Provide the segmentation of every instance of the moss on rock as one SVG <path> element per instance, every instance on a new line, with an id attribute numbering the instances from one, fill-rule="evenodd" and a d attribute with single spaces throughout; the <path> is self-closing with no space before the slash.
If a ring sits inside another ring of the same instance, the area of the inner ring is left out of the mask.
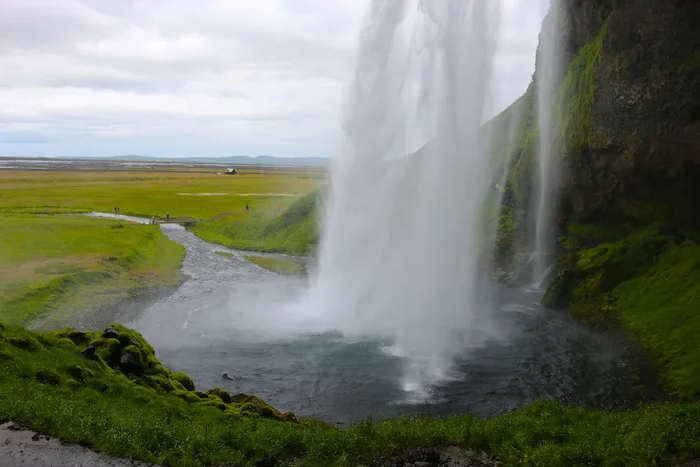
<path id="1" fill-rule="evenodd" d="M 10 344 L 21 349 L 29 351 L 35 351 L 40 349 L 41 345 L 38 340 L 33 337 L 29 336 L 10 336 L 6 339 Z"/>
<path id="2" fill-rule="evenodd" d="M 186 374 L 181 372 L 176 372 L 171 375 L 171 379 L 179 382 L 186 390 L 193 391 L 195 390 L 195 386 L 193 382 L 190 377 Z"/>

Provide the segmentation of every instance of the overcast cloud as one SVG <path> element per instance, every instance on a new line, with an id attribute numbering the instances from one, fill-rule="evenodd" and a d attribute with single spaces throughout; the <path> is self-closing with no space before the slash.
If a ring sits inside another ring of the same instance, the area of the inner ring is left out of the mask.
<path id="1" fill-rule="evenodd" d="M 353 66 L 356 40 L 366 0 L 4 0 L 0 1 L 0 156 L 107 156 L 123 154 L 176 157 L 237 155 L 318 156 L 334 155 L 339 145 L 341 103 Z M 534 67 L 538 33 L 548 0 L 503 0 L 505 7 L 494 87 L 488 112 L 495 113 L 517 98 L 529 84 Z"/>

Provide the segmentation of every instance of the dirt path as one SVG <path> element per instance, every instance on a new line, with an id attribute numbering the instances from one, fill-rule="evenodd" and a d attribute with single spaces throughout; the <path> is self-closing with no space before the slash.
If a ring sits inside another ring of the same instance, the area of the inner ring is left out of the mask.
<path id="1" fill-rule="evenodd" d="M 0 425 L 0 467 L 147 467 L 148 465 L 141 462 L 114 458 L 101 453 L 91 451 L 81 446 L 62 443 L 60 440 L 50 438 L 29 430 L 23 430 L 11 422 Z"/>

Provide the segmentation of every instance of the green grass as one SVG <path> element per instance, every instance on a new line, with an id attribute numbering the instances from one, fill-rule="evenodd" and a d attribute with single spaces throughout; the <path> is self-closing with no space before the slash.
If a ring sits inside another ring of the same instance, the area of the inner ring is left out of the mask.
<path id="1" fill-rule="evenodd" d="M 613 294 L 618 300 L 623 326 L 654 355 L 667 382 L 681 397 L 692 399 L 700 399 L 700 346 L 697 339 L 700 334 L 700 245 L 690 240 L 686 240 L 664 252 L 646 273 L 617 287 Z"/>
<path id="2" fill-rule="evenodd" d="M 318 235 L 317 206 L 318 192 L 313 192 L 296 200 L 285 211 L 272 213 L 253 211 L 223 216 L 197 223 L 192 229 L 195 234 L 207 241 L 238 249 L 285 253 L 301 255 L 308 253 L 309 247 L 316 243 Z"/>
<path id="3" fill-rule="evenodd" d="M 221 251 L 215 251 L 215 254 L 219 255 L 219 256 L 231 258 L 233 257 L 233 254 L 229 252 Z"/>
<path id="4" fill-rule="evenodd" d="M 4 214 L 0 220 L 0 319 L 10 322 L 29 323 L 40 317 L 58 321 L 76 315 L 93 312 L 111 306 L 126 298 L 149 293 L 164 287 L 177 285 L 181 279 L 180 267 L 184 254 L 184 249 L 164 236 L 157 226 L 129 224 L 111 220 L 66 216 Z"/>
<path id="5" fill-rule="evenodd" d="M 648 353 L 655 362 L 668 389 L 683 399 L 694 400 L 700 398 L 700 348 L 695 337 L 700 334 L 700 247 L 692 235 L 688 236 L 655 224 L 643 229 L 639 229 L 616 241 L 607 241 L 591 247 L 576 247 L 564 256 L 559 273 L 549 288 L 544 300 L 551 304 L 570 305 L 573 312 L 589 324 L 603 328 L 622 326 Z M 607 237 L 613 230 L 602 232 L 595 227 L 581 225 L 572 230 L 589 235 L 586 239 Z M 575 244 L 560 239 L 560 243 Z"/>
<path id="6" fill-rule="evenodd" d="M 156 172 L 145 170 L 129 172 L 64 171 L 60 172 L 28 171 L 0 171 L 0 212 L 33 213 L 100 211 L 113 212 L 115 207 L 119 207 L 122 214 L 150 217 L 163 216 L 168 213 L 175 217 L 210 218 L 223 213 L 234 213 L 244 211 L 247 203 L 254 211 L 268 211 L 275 212 L 278 208 L 285 209 L 297 198 L 314 190 L 325 181 L 325 172 L 321 170 L 240 170 L 236 176 L 216 175 L 216 168 L 210 171 L 178 170 L 166 172 Z"/>
<path id="7" fill-rule="evenodd" d="M 288 259 L 258 256 L 252 255 L 246 255 L 245 259 L 265 269 L 284 275 L 298 275 L 307 273 L 304 265 L 298 261 Z"/>
<path id="8" fill-rule="evenodd" d="M 112 454 L 166 465 L 189 466 L 224 464 L 252 465 L 258 460 L 269 456 L 301 466 L 357 465 L 404 452 L 409 447 L 454 444 L 495 454 L 505 465 L 548 466 L 604 465 L 615 466 L 669 465 L 700 453 L 700 404 L 652 404 L 632 411 L 604 412 L 582 408 L 566 408 L 557 403 L 544 401 L 510 414 L 484 420 L 462 415 L 446 418 L 421 417 L 358 423 L 344 430 L 313 420 L 298 420 L 290 414 L 282 414 L 253 396 L 234 397 L 216 388 L 207 392 L 187 390 L 182 382 L 189 386 L 187 375 L 172 373 L 158 362 L 150 346 L 136 333 L 115 325 L 117 338 L 104 338 L 98 333 L 57 332 L 35 333 L 9 324 L 0 328 L 0 415 L 52 436 Z M 115 364 L 128 352 L 142 365 L 130 381 Z M 99 347 L 92 360 L 79 353 L 89 344 Z"/>

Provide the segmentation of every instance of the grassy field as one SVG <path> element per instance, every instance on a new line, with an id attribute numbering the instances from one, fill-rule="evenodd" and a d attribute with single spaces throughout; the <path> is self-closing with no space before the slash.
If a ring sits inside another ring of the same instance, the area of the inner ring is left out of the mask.
<path id="1" fill-rule="evenodd" d="M 307 254 L 310 247 L 316 244 L 318 235 L 317 204 L 319 193 L 315 191 L 295 200 L 285 211 L 271 215 L 265 212 L 244 212 L 235 214 L 219 216 L 196 224 L 192 229 L 195 234 L 207 241 L 217 243 L 232 248 L 270 252 L 277 252 L 301 255 Z"/>
<path id="2" fill-rule="evenodd" d="M 248 465 L 273 456 L 277 461 L 302 466 L 356 465 L 403 453 L 411 447 L 454 444 L 494 454 L 507 465 L 545 466 L 623 466 L 671 465 L 700 453 L 700 404 L 668 404 L 644 406 L 632 411 L 603 413 L 585 408 L 566 408 L 554 402 L 541 402 L 510 414 L 484 420 L 462 415 L 444 419 L 424 417 L 399 419 L 376 423 L 365 421 L 344 430 L 313 420 L 299 420 L 291 414 L 282 414 L 253 396 L 233 396 L 219 390 L 197 391 L 188 376 L 172 372 L 160 364 L 150 347 L 139 334 L 114 325 L 116 334 L 64 332 L 36 333 L 11 325 L 0 326 L 0 415 L 53 436 L 116 455 L 174 466 L 190 466 L 227 464 Z M 97 350 L 91 358 L 79 353 L 90 344 Z M 125 368 L 123 355 L 131 355 L 129 368 Z M 133 374 L 129 380 L 123 371 Z"/>
<path id="3" fill-rule="evenodd" d="M 116 171 L 0 171 L 0 212 L 12 212 L 17 213 L 94 211 L 113 212 L 115 207 L 119 207 L 122 214 L 148 217 L 163 216 L 168 213 L 175 217 L 211 218 L 224 213 L 244 213 L 247 203 L 252 213 L 265 214 L 272 217 L 288 207 L 295 199 L 316 189 L 325 179 L 325 172 L 313 169 L 297 169 L 241 170 L 235 176 L 217 175 L 215 168 L 208 172 L 181 169 L 163 172 L 141 170 L 128 172 Z"/>
<path id="4" fill-rule="evenodd" d="M 177 285 L 181 279 L 180 267 L 184 254 L 184 249 L 164 236 L 157 226 L 137 225 L 113 220 L 54 215 L 4 214 L 0 217 L 0 320 L 27 324 L 39 318 L 58 321 L 98 312 L 114 306 L 122 300 L 148 294 L 164 287 Z"/>
<path id="5" fill-rule="evenodd" d="M 252 255 L 246 255 L 245 259 L 256 264 L 265 269 L 284 275 L 298 275 L 306 273 L 306 268 L 301 262 L 288 259 L 268 257 Z"/>

